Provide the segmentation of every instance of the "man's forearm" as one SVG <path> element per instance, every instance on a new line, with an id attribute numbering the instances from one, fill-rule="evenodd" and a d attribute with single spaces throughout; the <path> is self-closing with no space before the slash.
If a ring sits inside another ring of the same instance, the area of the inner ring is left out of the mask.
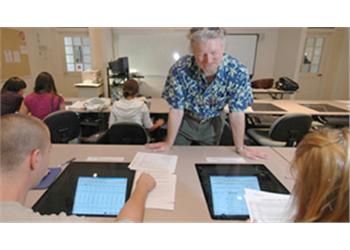
<path id="1" fill-rule="evenodd" d="M 171 109 L 169 113 L 168 122 L 168 127 L 167 134 L 166 143 L 170 145 L 173 145 L 174 142 L 178 132 L 179 128 L 181 124 L 184 112 L 183 110 L 175 109 Z"/>
<path id="2" fill-rule="evenodd" d="M 231 126 L 233 139 L 237 150 L 242 149 L 244 145 L 245 125 L 245 113 L 243 112 L 233 112 L 229 114 L 230 124 Z"/>

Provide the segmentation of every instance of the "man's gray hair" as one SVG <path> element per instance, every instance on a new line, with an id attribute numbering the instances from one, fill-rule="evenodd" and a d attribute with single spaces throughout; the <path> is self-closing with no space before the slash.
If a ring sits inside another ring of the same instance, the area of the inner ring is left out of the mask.
<path id="1" fill-rule="evenodd" d="M 1 137 L 1 154 L 0 171 L 2 172 L 15 171 L 32 152 L 35 149 L 45 150 L 48 146 L 50 142 L 50 133 L 47 127 L 40 119 L 26 115 L 16 114 L 9 114 L 1 117 L 0 122 L 1 129 L 0 133 Z"/>
<path id="2" fill-rule="evenodd" d="M 193 43 L 200 42 L 205 42 L 212 39 L 219 39 L 222 41 L 222 45 L 224 46 L 225 40 L 225 33 L 224 29 L 220 28 L 208 27 L 199 28 L 193 27 L 195 28 L 191 28 L 189 33 L 188 36 L 189 40 L 190 38 L 191 45 L 192 47 Z"/>

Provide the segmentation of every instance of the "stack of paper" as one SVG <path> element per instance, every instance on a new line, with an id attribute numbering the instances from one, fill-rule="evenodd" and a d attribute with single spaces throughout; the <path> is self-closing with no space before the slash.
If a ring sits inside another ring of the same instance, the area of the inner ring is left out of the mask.
<path id="1" fill-rule="evenodd" d="M 87 71 L 82 71 L 81 77 L 84 84 L 85 83 L 101 83 L 102 81 L 102 75 L 100 70 L 85 70 Z"/>
<path id="2" fill-rule="evenodd" d="M 144 172 L 148 173 L 154 177 L 156 181 L 157 185 L 148 196 L 146 204 L 146 208 L 154 208 L 161 209 L 174 210 L 175 199 L 176 183 L 176 177 L 175 172 L 177 160 L 177 156 L 151 153 L 138 152 L 128 167 L 131 169 L 137 170 L 136 179 L 137 180 L 141 173 Z"/>
<path id="3" fill-rule="evenodd" d="M 286 222 L 291 221 L 291 219 L 293 212 L 291 208 L 291 195 L 272 193 L 270 192 L 260 191 L 249 189 L 245 189 L 245 200 L 248 208 L 250 219 L 254 222 Z"/>

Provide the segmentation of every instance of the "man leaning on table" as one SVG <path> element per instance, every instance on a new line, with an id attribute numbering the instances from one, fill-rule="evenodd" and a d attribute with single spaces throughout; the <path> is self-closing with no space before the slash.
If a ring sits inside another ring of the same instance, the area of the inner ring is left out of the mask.
<path id="1" fill-rule="evenodd" d="M 37 184 L 47 172 L 49 163 L 49 154 L 51 149 L 50 136 L 50 132 L 44 123 L 39 119 L 25 115 L 16 114 L 6 115 L 1 117 L 1 154 L 0 177 L 0 221 L 5 222 L 87 222 L 86 218 L 75 216 L 68 216 L 64 213 L 57 215 L 41 215 L 31 209 L 24 206 L 27 194 L 31 188 Z M 138 180 L 134 191 L 116 219 L 122 222 L 141 222 L 143 219 L 146 198 L 149 192 L 154 188 L 156 184 L 152 176 L 143 173 Z"/>
<path id="2" fill-rule="evenodd" d="M 249 74 L 247 68 L 236 59 L 229 55 L 224 53 L 224 30 L 221 28 L 212 28 L 191 28 L 189 36 L 190 42 L 193 55 L 186 55 L 179 59 L 171 68 L 165 84 L 162 96 L 168 102 L 171 107 L 169 114 L 168 125 L 168 133 L 166 141 L 157 143 L 149 144 L 148 147 L 155 150 L 168 150 L 173 144 L 178 145 L 190 145 L 194 140 L 201 145 L 218 145 L 220 140 L 224 125 L 224 120 L 223 111 L 226 104 L 229 108 L 229 118 L 236 150 L 241 156 L 250 158 L 265 157 L 261 152 L 244 146 L 245 120 L 245 115 L 244 110 L 253 103 L 253 97 L 250 82 Z"/>

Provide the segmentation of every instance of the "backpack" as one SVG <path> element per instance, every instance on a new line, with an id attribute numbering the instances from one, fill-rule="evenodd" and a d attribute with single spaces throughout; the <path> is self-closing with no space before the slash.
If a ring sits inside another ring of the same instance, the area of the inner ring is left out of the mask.
<path id="1" fill-rule="evenodd" d="M 281 77 L 276 83 L 276 89 L 288 91 L 295 91 L 300 88 L 299 87 L 298 83 L 297 83 L 291 79 L 287 77 Z"/>

